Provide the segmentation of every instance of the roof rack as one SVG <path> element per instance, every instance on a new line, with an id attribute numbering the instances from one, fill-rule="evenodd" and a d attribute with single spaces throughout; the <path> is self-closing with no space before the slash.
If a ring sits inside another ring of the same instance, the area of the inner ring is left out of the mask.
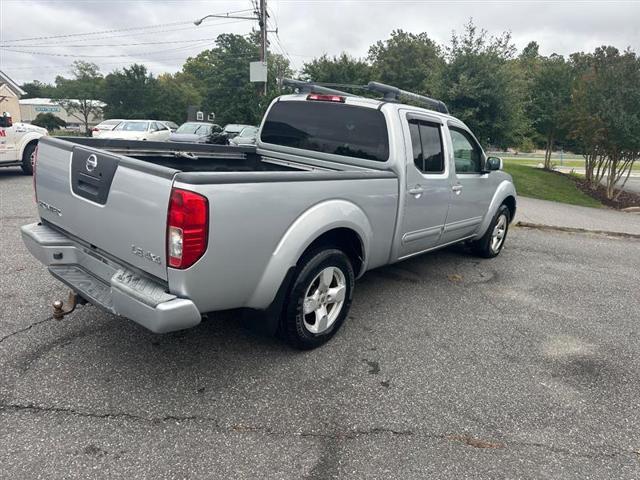
<path id="1" fill-rule="evenodd" d="M 444 102 L 428 97 L 400 89 L 396 87 L 377 82 L 371 81 L 365 86 L 357 86 L 373 92 L 382 93 L 384 101 L 393 102 L 399 102 L 402 96 L 423 105 L 427 108 L 445 114 L 449 114 L 448 108 Z M 332 89 L 316 83 L 284 78 L 282 84 L 297 89 L 302 93 L 319 93 L 339 95 L 353 97 L 360 97 L 357 95 L 338 90 Z"/>
<path id="2" fill-rule="evenodd" d="M 308 82 L 286 78 L 282 80 L 283 85 L 298 89 L 302 93 L 319 93 L 339 95 L 354 97 L 358 95 L 352 94 L 338 90 L 333 89 L 329 88 L 316 84 L 312 82 Z"/>
<path id="3" fill-rule="evenodd" d="M 400 100 L 400 97 L 405 97 L 424 105 L 428 108 L 445 114 L 449 113 L 447 106 L 444 102 L 428 97 L 400 89 L 396 87 L 377 82 L 372 81 L 368 83 L 367 88 L 371 91 L 382 93 L 384 96 L 384 100 L 389 101 L 396 102 Z"/>

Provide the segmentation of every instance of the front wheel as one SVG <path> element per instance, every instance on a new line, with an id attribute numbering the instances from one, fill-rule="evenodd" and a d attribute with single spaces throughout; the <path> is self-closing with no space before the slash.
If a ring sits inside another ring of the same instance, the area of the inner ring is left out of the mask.
<path id="1" fill-rule="evenodd" d="M 22 162 L 21 166 L 22 170 L 25 175 L 33 175 L 33 166 L 35 159 L 36 144 L 31 144 L 26 146 L 23 152 Z"/>
<path id="2" fill-rule="evenodd" d="M 497 256 L 501 251 L 505 243 L 508 230 L 508 226 L 510 221 L 510 211 L 506 205 L 501 205 L 492 220 L 484 236 L 472 244 L 474 252 L 483 258 L 492 258 Z"/>
<path id="3" fill-rule="evenodd" d="M 312 252 L 304 257 L 301 261 L 291 288 L 289 297 L 283 313 L 283 333 L 288 343 L 299 349 L 313 349 L 325 343 L 337 332 L 347 315 L 350 307 L 355 279 L 352 265 L 347 256 L 339 249 L 326 249 Z"/>

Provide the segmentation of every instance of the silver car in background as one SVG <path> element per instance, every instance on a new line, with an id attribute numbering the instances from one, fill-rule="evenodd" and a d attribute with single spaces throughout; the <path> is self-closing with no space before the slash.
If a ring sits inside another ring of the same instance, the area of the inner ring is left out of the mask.
<path id="1" fill-rule="evenodd" d="M 252 125 L 238 124 L 227 124 L 223 129 L 222 133 L 228 137 L 229 139 L 234 137 L 240 134 L 244 128 L 249 127 Z"/>
<path id="2" fill-rule="evenodd" d="M 229 142 L 230 145 L 241 146 L 251 146 L 256 144 L 259 131 L 259 128 L 254 126 L 247 126 L 236 136 L 230 139 Z"/>

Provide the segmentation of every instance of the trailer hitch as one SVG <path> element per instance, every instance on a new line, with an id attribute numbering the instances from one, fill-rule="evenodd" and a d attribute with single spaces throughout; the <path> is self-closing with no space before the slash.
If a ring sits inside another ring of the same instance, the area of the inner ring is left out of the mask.
<path id="1" fill-rule="evenodd" d="M 76 309 L 77 305 L 85 303 L 81 297 L 75 292 L 71 291 L 69 294 L 67 302 L 69 308 L 66 310 L 64 310 L 64 302 L 60 300 L 54 301 L 52 305 L 53 309 L 53 318 L 57 320 L 61 320 L 67 315 L 71 313 Z"/>

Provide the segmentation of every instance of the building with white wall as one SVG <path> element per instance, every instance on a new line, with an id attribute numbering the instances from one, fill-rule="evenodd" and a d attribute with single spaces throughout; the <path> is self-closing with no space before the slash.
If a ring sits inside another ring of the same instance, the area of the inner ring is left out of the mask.
<path id="1" fill-rule="evenodd" d="M 23 122 L 30 123 L 41 113 L 51 113 L 67 123 L 67 128 L 84 130 L 84 120 L 81 114 L 77 113 L 73 114 L 69 114 L 55 99 L 45 98 L 32 98 L 30 99 L 24 99 L 19 101 L 20 112 Z M 103 119 L 102 113 L 99 115 L 89 115 L 89 127 L 99 124 Z M 107 104 L 94 100 L 87 100 L 102 108 Z"/>

